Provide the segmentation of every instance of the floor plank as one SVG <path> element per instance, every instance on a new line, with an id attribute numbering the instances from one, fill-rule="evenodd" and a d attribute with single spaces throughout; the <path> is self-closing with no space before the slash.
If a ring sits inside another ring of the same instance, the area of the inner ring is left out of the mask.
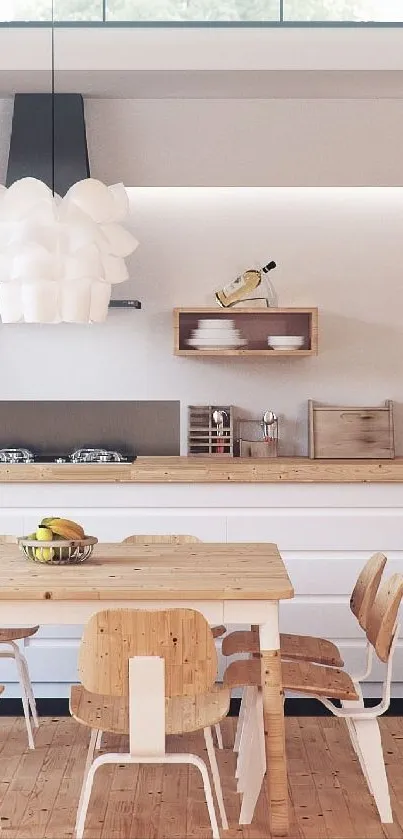
<path id="1" fill-rule="evenodd" d="M 382 827 L 342 720 L 323 718 L 286 718 L 286 729 L 290 801 L 290 839 L 403 839 L 403 718 L 388 718 L 380 720 L 395 820 L 392 826 Z M 24 725 L 22 718 L 0 718 L 0 815 L 3 839 L 72 839 L 89 737 L 89 732 L 72 719 L 43 718 L 36 739 L 36 751 L 28 751 Z M 84 839 L 210 839 L 211 834 L 201 778 L 196 769 L 179 766 L 127 766 L 120 764 L 115 767 L 102 767 L 96 775 Z M 221 839 L 270 839 L 268 824 L 268 804 L 264 788 L 259 799 L 252 825 L 241 827 L 238 823 L 240 804 L 234 777 L 236 757 L 232 750 L 236 720 L 228 719 L 222 724 L 225 749 L 217 754 L 230 828 Z M 181 738 L 169 738 L 172 751 L 188 751 L 207 758 L 202 733 Z M 127 747 L 127 739 L 105 733 L 101 751 L 124 751 Z"/>

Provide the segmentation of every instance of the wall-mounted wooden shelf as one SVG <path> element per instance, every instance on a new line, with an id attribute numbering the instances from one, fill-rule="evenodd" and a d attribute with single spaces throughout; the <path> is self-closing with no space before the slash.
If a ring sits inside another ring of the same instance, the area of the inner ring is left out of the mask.
<path id="1" fill-rule="evenodd" d="M 178 356 L 197 357 L 302 357 L 318 355 L 318 308 L 232 308 L 226 309 L 215 307 L 208 308 L 174 308 L 174 354 Z M 210 318 L 227 318 L 234 321 L 241 334 L 248 342 L 245 347 L 236 349 L 195 349 L 189 346 L 188 342 L 203 316 Z M 303 335 L 305 339 L 303 348 L 295 350 L 274 350 L 267 346 L 267 335 Z"/>

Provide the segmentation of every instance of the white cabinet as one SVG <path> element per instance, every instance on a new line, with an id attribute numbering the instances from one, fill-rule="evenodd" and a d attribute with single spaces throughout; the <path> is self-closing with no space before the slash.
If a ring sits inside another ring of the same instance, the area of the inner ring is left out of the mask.
<path id="1" fill-rule="evenodd" d="M 87 532 L 95 535 L 102 541 L 120 541 L 129 534 L 192 534 L 205 541 L 272 541 L 278 544 L 295 588 L 296 598 L 280 605 L 281 630 L 326 636 L 339 643 L 347 665 L 357 670 L 362 660 L 364 639 L 348 608 L 349 596 L 359 571 L 371 552 L 382 550 L 388 554 L 387 574 L 403 571 L 403 496 L 400 485 L 311 486 L 297 485 L 178 485 L 172 484 L 139 486 L 127 485 L 28 485 L 0 486 L 0 532 L 20 534 L 30 532 L 44 515 L 54 514 L 80 520 Z M 37 695 L 55 697 L 68 695 L 70 683 L 76 679 L 76 664 L 81 627 L 42 627 L 37 635 L 26 642 L 26 650 Z M 13 666 L 0 659 L 0 682 L 7 684 L 7 695 L 18 695 Z M 403 697 L 403 647 L 398 644 L 393 692 Z M 378 666 L 368 689 L 370 694 L 378 696 L 382 670 Z"/>

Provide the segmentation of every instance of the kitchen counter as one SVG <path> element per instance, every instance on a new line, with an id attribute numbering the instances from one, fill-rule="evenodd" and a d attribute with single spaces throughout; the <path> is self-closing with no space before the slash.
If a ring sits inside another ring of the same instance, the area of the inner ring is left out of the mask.
<path id="1" fill-rule="evenodd" d="M 52 483 L 149 484 L 184 483 L 188 484 L 293 483 L 403 483 L 403 456 L 390 460 L 312 460 L 306 457 L 294 458 L 255 459 L 249 458 L 217 459 L 190 457 L 140 457 L 132 464 L 0 464 L 0 483 Z"/>

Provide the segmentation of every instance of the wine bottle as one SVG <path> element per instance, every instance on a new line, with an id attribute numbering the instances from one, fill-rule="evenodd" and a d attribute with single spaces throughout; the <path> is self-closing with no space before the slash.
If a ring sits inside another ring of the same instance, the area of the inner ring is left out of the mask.
<path id="1" fill-rule="evenodd" d="M 250 298 L 254 291 L 258 288 L 261 283 L 263 278 L 268 280 L 267 275 L 269 271 L 276 267 L 276 263 L 272 261 L 260 269 L 249 269 L 223 288 L 215 293 L 216 300 L 221 307 L 230 307 L 243 300 Z M 274 290 L 270 283 L 271 289 L 275 296 Z"/>

